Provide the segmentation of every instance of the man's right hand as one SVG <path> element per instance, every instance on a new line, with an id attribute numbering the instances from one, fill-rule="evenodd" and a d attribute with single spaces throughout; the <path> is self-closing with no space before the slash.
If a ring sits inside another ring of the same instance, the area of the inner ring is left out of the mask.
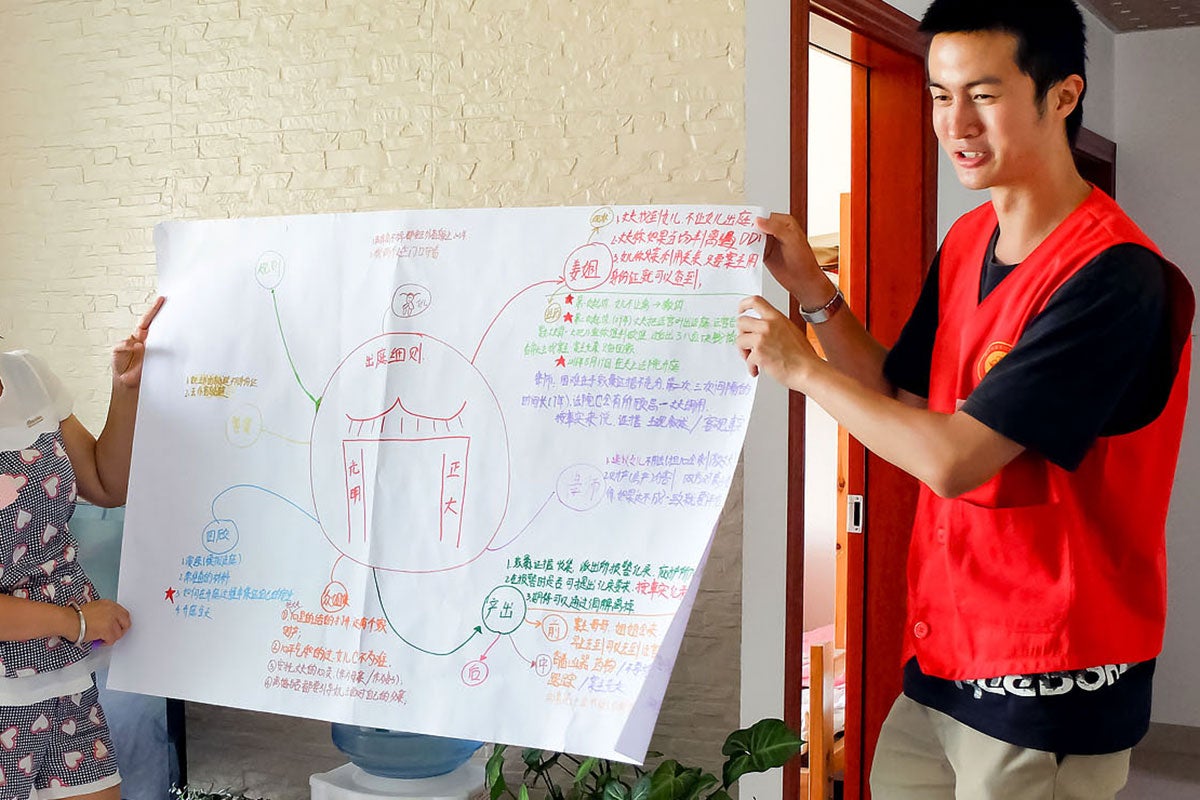
<path id="1" fill-rule="evenodd" d="M 820 268 L 803 229 L 793 217 L 787 214 L 773 213 L 770 217 L 756 219 L 759 229 L 768 235 L 763 261 L 777 281 L 805 307 L 819 308 L 829 301 L 833 291 L 831 283 Z"/>

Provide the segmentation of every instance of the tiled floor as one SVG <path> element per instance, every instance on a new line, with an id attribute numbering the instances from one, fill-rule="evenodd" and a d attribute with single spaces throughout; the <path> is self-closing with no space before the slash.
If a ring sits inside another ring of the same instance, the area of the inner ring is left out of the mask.
<path id="1" fill-rule="evenodd" d="M 1200 729 L 1165 725 L 1153 725 L 1149 734 L 1134 750 L 1127 787 L 1118 795 L 1118 800 L 1194 800 L 1200 797 Z"/>
<path id="2" fill-rule="evenodd" d="M 312 773 L 328 771 L 347 762 L 347 758 L 335 748 L 331 740 L 329 723 L 290 717 L 255 713 L 190 702 L 186 706 L 188 783 L 199 788 L 244 790 L 251 797 L 260 797 L 269 800 L 308 800 L 310 796 L 309 777 Z"/>
<path id="3" fill-rule="evenodd" d="M 1118 796 L 1119 800 L 1194 800 L 1200 796 L 1200 756 L 1185 756 L 1177 754 L 1145 753 L 1139 754 L 1135 753 L 1127 786 Z"/>
<path id="4" fill-rule="evenodd" d="M 245 712 L 194 703 L 188 703 L 188 774 L 193 785 L 250 790 L 249 795 L 277 800 L 306 800 L 309 796 L 308 775 L 341 766 L 347 759 L 332 746 L 328 723 Z M 1118 800 L 1197 800 L 1200 796 L 1200 728 L 1154 725 L 1145 740 L 1134 751 L 1128 785 L 1118 796 Z"/>

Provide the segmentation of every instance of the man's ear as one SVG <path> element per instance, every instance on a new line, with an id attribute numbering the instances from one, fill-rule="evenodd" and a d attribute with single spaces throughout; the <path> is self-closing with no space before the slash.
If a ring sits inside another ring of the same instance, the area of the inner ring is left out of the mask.
<path id="1" fill-rule="evenodd" d="M 1071 74 L 1050 88 L 1047 104 L 1051 111 L 1063 119 L 1070 115 L 1079 104 L 1085 87 L 1085 83 L 1082 77 L 1076 74 Z"/>

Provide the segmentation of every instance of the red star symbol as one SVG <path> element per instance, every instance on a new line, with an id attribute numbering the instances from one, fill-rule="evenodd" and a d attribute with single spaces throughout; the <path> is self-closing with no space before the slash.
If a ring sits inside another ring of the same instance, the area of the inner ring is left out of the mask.
<path id="1" fill-rule="evenodd" d="M 573 295 L 569 294 L 568 294 L 565 299 L 565 303 L 568 304 L 572 304 L 573 302 Z"/>
<path id="2" fill-rule="evenodd" d="M 565 356 L 559 356 L 555 362 L 555 365 L 561 367 L 565 367 Z"/>
<path id="3" fill-rule="evenodd" d="M 563 317 L 564 322 L 569 322 L 567 323 L 573 322 L 573 316 L 569 311 Z"/>
<path id="4" fill-rule="evenodd" d="M 173 605 L 175 592 L 174 587 L 170 587 L 165 591 L 165 595 L 164 599 L 169 600 Z"/>

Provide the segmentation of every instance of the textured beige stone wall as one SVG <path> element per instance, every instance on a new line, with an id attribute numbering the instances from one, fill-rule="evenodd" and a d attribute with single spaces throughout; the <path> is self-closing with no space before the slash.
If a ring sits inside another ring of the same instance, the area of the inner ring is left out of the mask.
<path id="1" fill-rule="evenodd" d="M 396 208 L 662 202 L 740 202 L 744 159 L 744 0 L 208 0 L 2 0 L 0 15 L 0 331 L 8 347 L 30 347 L 45 357 L 77 395 L 76 414 L 95 430 L 103 421 L 108 385 L 107 348 L 129 329 L 154 294 L 153 224 L 162 220 Z M 725 517 L 653 747 L 673 755 L 718 763 L 720 740 L 737 722 L 740 585 L 740 508 Z M 306 796 L 307 784 L 269 771 L 271 742 L 264 736 L 259 787 L 272 796 Z M 188 733 L 198 742 L 212 731 L 199 724 Z"/>
<path id="2" fill-rule="evenodd" d="M 153 293 L 152 225 L 159 220 L 397 208 L 740 200 L 743 175 L 742 3 L 711 0 L 622 0 L 605 4 L 564 0 L 152 0 L 3 0 L 0 70 L 0 333 L 45 355 L 79 393 L 79 416 L 94 426 L 103 420 L 105 347 L 126 329 Z"/>

